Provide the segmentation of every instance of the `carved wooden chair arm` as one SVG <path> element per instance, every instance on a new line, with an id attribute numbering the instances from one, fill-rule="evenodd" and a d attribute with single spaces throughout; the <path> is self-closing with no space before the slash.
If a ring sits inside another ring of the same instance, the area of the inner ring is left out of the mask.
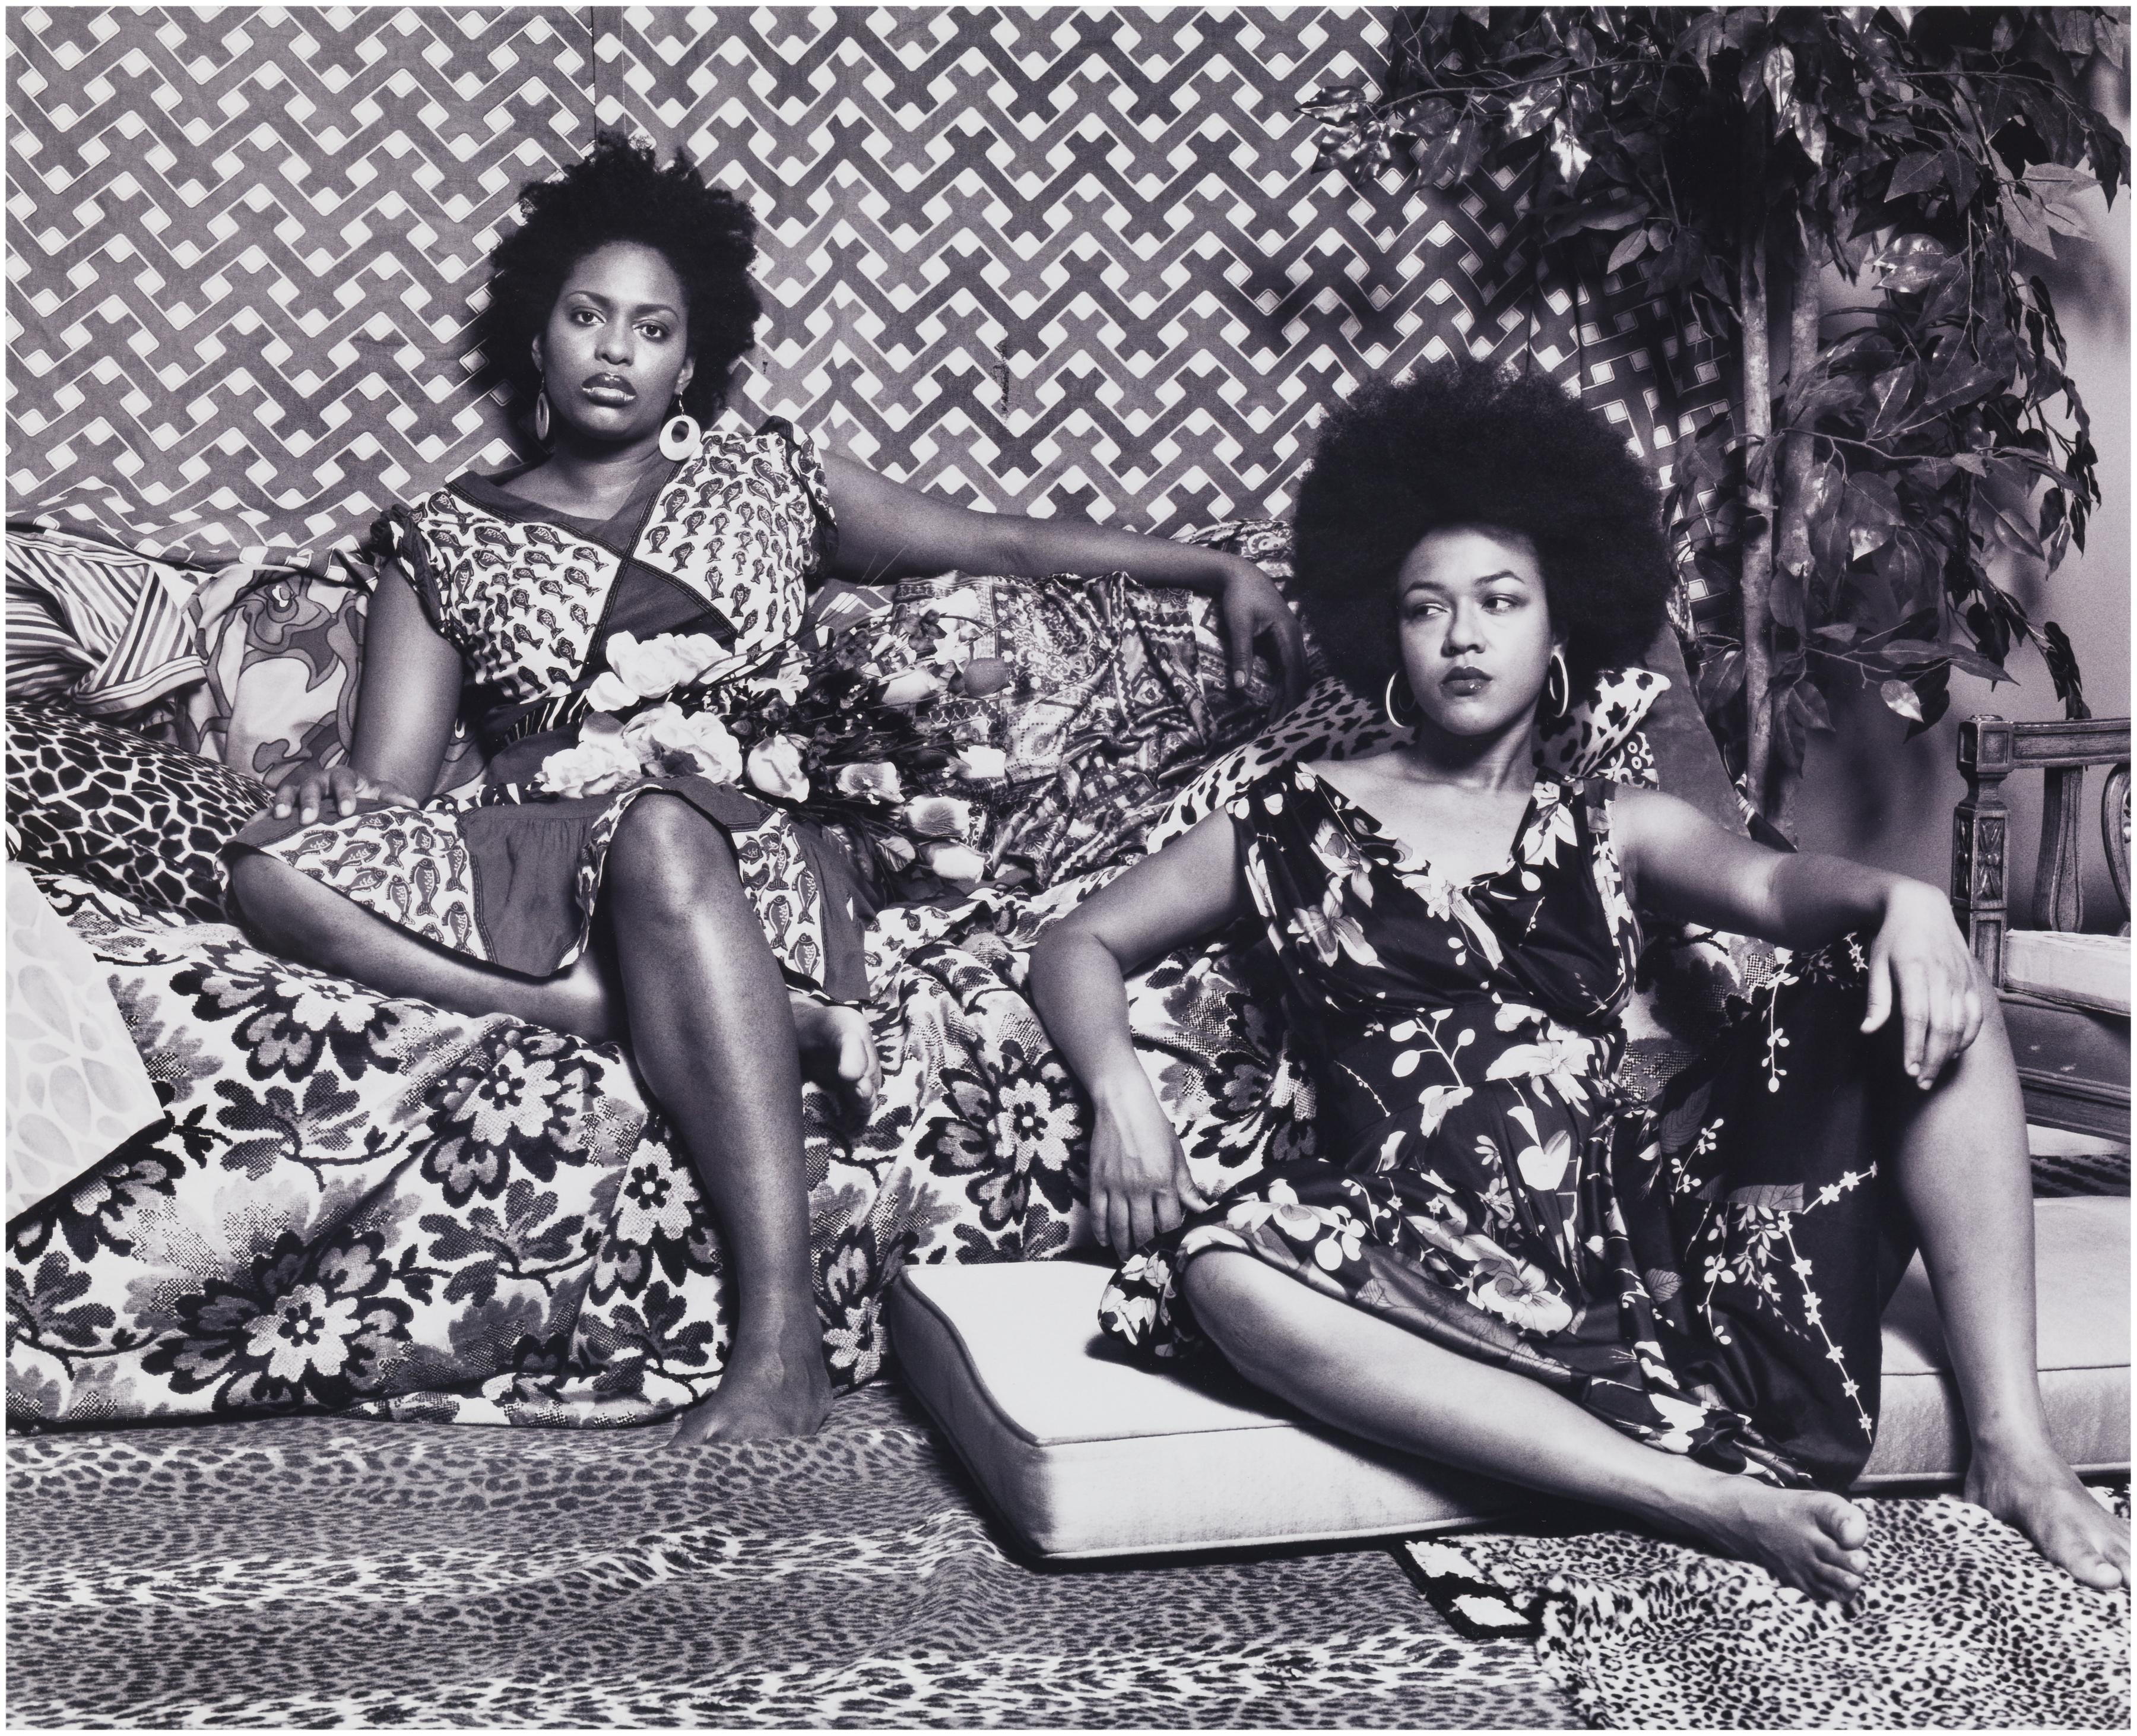
<path id="1" fill-rule="evenodd" d="M 2028 928 L 2074 932 L 2082 925 L 2081 838 L 2084 777 L 2089 766 L 2111 766 L 2103 800 L 2102 822 L 2111 878 L 2126 919 L 2129 913 L 2128 827 L 2130 752 L 2129 719 L 2016 724 L 1993 715 L 1982 715 L 1960 724 L 1957 759 L 1968 790 L 1954 811 L 1950 887 L 1954 912 L 1976 956 L 2001 987 L 2004 934 L 2009 924 L 2006 890 L 2008 812 L 2002 792 L 2003 781 L 2016 770 L 2040 770 L 2046 774 L 2041 844 Z"/>

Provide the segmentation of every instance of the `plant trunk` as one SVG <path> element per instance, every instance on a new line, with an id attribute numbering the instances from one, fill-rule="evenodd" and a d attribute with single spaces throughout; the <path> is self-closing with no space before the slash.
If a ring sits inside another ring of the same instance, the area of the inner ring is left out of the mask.
<path id="1" fill-rule="evenodd" d="M 1809 539 L 1810 486 L 1815 454 L 1811 431 L 1790 426 L 1784 431 L 1776 543 L 1777 567 L 1769 593 L 1769 611 L 1784 614 L 1801 629 L 1809 626 L 1813 563 Z M 1790 401 L 1800 402 L 1804 383 L 1815 365 L 1819 351 L 1821 304 L 1818 275 L 1814 258 L 1804 249 L 1792 261 L 1788 373 Z M 1787 810 L 1801 775 L 1801 767 L 1787 765 L 1784 757 L 1772 775 L 1770 820 L 1792 839 Z M 1811 680 L 1811 671 L 1806 666 L 1801 679 Z"/>
<path id="2" fill-rule="evenodd" d="M 1770 612 L 1774 549 L 1773 461 L 1763 165 L 1764 133 L 1756 104 L 1745 120 L 1746 143 L 1743 160 L 1745 215 L 1738 267 L 1746 465 L 1745 514 L 1740 581 L 1747 713 L 1746 795 L 1764 812 L 1772 745 Z"/>

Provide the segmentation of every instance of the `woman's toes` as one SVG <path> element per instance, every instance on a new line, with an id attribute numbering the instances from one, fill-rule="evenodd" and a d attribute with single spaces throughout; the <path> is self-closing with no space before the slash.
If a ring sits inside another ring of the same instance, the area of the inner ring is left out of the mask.
<path id="1" fill-rule="evenodd" d="M 1829 1568 L 1819 1575 L 1818 1587 L 1814 1594 L 1829 1602 L 1842 1604 L 1852 1602 L 1862 1592 L 1862 1581 L 1860 1576 Z"/>
<path id="2" fill-rule="evenodd" d="M 2127 1578 L 2126 1570 L 2087 1545 L 2081 1543 L 2062 1557 L 2065 1568 L 2082 1583 L 2100 1589 L 2112 1590 L 2124 1584 Z"/>
<path id="3" fill-rule="evenodd" d="M 837 1068 L 840 1079 L 849 1084 L 853 1095 L 864 1105 L 873 1104 L 880 1087 L 880 1068 L 871 1031 L 864 1018 L 857 1016 L 849 1021 L 841 1036 Z"/>
<path id="4" fill-rule="evenodd" d="M 1860 1509 L 1839 1496 L 1826 1496 L 1819 1504 L 1815 1515 L 1820 1529 L 1845 1551 L 1858 1551 L 1867 1542 L 1868 1535 L 1867 1518 Z"/>
<path id="5" fill-rule="evenodd" d="M 842 1032 L 837 1067 L 841 1078 L 855 1083 L 865 1094 L 868 1089 L 872 1056 L 872 1046 L 865 1025 L 855 1020 Z"/>

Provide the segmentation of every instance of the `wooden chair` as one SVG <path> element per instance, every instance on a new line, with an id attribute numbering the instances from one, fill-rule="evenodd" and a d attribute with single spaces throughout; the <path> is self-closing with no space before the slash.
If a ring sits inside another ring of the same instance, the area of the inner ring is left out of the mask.
<path id="1" fill-rule="evenodd" d="M 2018 1065 L 2027 1119 L 2033 1124 L 2125 1141 L 2130 1138 L 2129 942 L 2105 935 L 2081 935 L 2081 841 L 2085 773 L 2091 766 L 2111 766 L 2102 797 L 2101 822 L 2110 875 L 2125 919 L 2129 915 L 2130 719 L 2018 723 L 1985 714 L 1960 724 L 1957 758 L 1968 792 L 1955 808 L 1950 885 L 1955 914 L 1999 994 Z M 2014 929 L 2008 922 L 2006 857 L 2008 815 L 2001 786 L 2013 772 L 2038 770 L 2047 774 L 2040 851 L 2029 923 Z"/>

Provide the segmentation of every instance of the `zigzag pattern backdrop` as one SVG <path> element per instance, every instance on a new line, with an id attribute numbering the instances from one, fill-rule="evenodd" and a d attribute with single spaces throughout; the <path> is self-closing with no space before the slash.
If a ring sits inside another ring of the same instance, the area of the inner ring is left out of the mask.
<path id="1" fill-rule="evenodd" d="M 466 333 L 485 255 L 523 183 L 572 158 L 599 125 L 627 125 L 693 154 L 759 213 L 769 315 L 738 412 L 787 414 L 891 477 L 995 510 L 1095 514 L 1144 529 L 1283 512 L 1324 407 L 1361 378 L 1458 351 L 1531 351 L 1656 461 L 1725 397 L 1716 342 L 1662 329 L 1635 290 L 1595 297 L 1543 276 L 1509 240 L 1522 188 L 1488 174 L 1453 194 L 1317 171 L 1302 95 L 1380 67 L 1386 14 L 1312 8 L 1249 12 L 888 8 L 128 10 L 12 10 L 13 98 L 8 130 L 9 511 L 201 561 L 314 558 L 357 535 L 381 503 L 514 456 L 504 407 L 476 393 Z"/>

